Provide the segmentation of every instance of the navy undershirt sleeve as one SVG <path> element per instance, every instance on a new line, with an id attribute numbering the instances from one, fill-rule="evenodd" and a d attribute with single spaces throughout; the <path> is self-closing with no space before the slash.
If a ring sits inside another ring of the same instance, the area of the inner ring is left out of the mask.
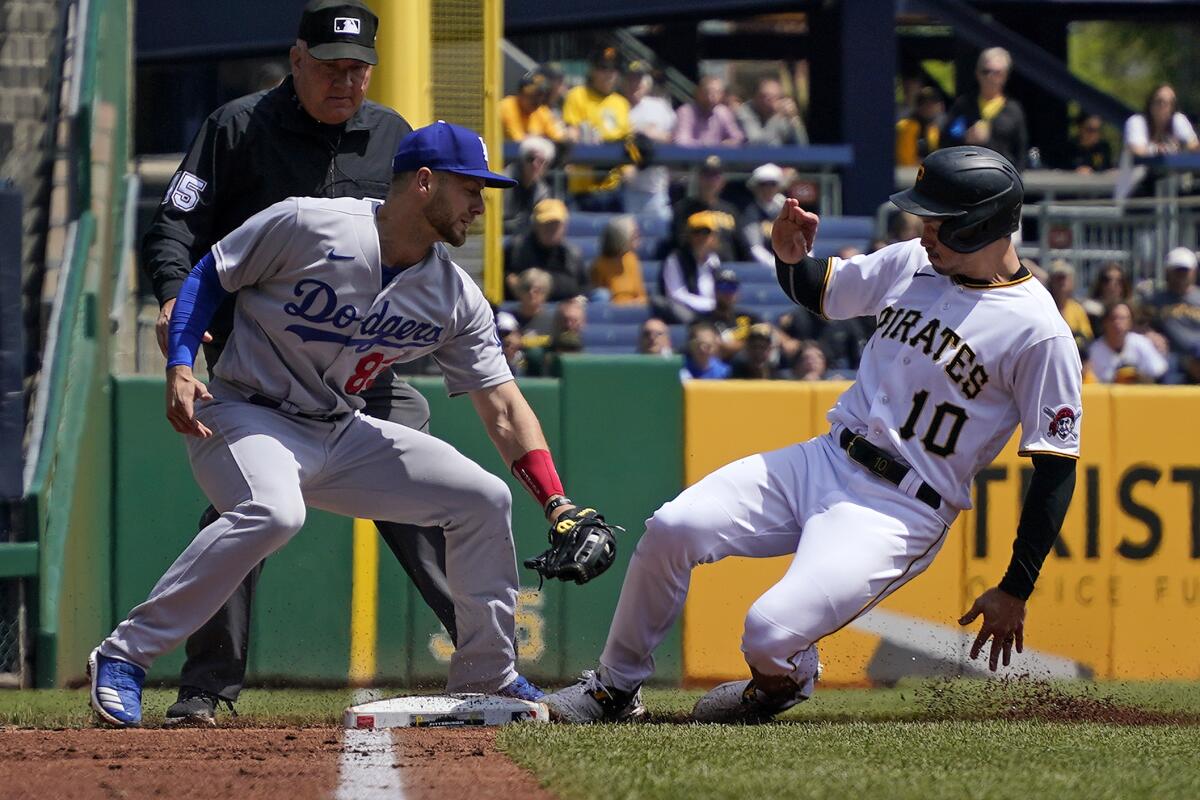
<path id="1" fill-rule="evenodd" d="M 1041 568 L 1059 534 L 1068 509 L 1075 485 L 1076 473 L 1076 461 L 1071 458 L 1042 454 L 1032 456 L 1034 470 L 1024 502 L 1013 547 L 1013 555 L 1005 575 L 998 587 L 1018 599 L 1027 600 L 1032 593 Z"/>
<path id="2" fill-rule="evenodd" d="M 172 312 L 169 331 L 168 368 L 179 365 L 193 366 L 205 331 L 222 302 L 230 295 L 220 284 L 213 256 L 210 251 L 195 265 L 182 285 Z"/>
<path id="3" fill-rule="evenodd" d="M 826 261 L 806 256 L 795 264 L 789 264 L 776 258 L 776 273 L 778 283 L 788 297 L 795 303 L 805 307 L 815 314 L 821 315 L 821 298 L 824 287 L 827 266 Z"/>

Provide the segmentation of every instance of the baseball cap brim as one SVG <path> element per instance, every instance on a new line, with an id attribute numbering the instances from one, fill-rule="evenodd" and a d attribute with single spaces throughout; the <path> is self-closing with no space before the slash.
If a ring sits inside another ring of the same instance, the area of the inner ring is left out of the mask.
<path id="1" fill-rule="evenodd" d="M 349 42 L 329 42 L 310 47 L 308 51 L 311 56 L 318 60 L 328 60 L 351 59 L 374 65 L 378 64 L 378 59 L 375 49 Z"/>
<path id="2" fill-rule="evenodd" d="M 948 204 L 937 201 L 919 192 L 914 187 L 894 194 L 890 198 L 891 202 L 904 211 L 920 217 L 956 217 L 964 215 L 965 211 Z"/>
<path id="3" fill-rule="evenodd" d="M 518 181 L 510 177 L 487 170 L 446 169 L 445 171 L 466 176 L 485 179 L 485 186 L 492 188 L 511 188 L 517 185 Z"/>

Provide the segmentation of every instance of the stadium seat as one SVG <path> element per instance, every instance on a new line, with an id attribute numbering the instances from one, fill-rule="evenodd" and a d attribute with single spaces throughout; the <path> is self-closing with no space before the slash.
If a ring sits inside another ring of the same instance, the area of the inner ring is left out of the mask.
<path id="1" fill-rule="evenodd" d="M 671 325 L 668 327 L 671 342 L 674 349 L 677 353 L 682 353 L 687 339 L 687 327 L 683 325 Z"/>
<path id="2" fill-rule="evenodd" d="M 588 355 L 631 355 L 636 353 L 636 345 L 632 346 L 603 344 L 586 345 L 584 353 Z"/>
<path id="3" fill-rule="evenodd" d="M 671 220 L 660 217 L 638 217 L 637 220 L 643 237 L 656 237 L 660 238 L 667 237 L 670 233 Z"/>
<path id="4" fill-rule="evenodd" d="M 763 284 L 776 285 L 777 281 L 774 269 L 756 262 L 730 262 L 721 264 L 723 268 L 727 267 L 734 270 L 738 275 L 740 281 L 743 285 L 752 284 Z"/>
<path id="5" fill-rule="evenodd" d="M 648 292 L 653 293 L 657 290 L 658 282 L 662 266 L 662 262 L 657 260 L 643 260 L 641 263 L 644 283 Z"/>
<path id="6" fill-rule="evenodd" d="M 590 321 L 581 333 L 585 351 L 591 351 L 594 346 L 622 347 L 625 352 L 633 352 L 636 348 L 639 332 L 637 323 L 594 323 Z"/>
<path id="7" fill-rule="evenodd" d="M 568 241 L 576 247 L 580 252 L 585 265 L 589 267 L 591 263 L 599 252 L 599 240 L 598 236 L 569 236 Z"/>
<path id="8" fill-rule="evenodd" d="M 868 241 L 875 236 L 875 221 L 873 217 L 867 216 L 848 216 L 834 217 L 821 217 L 818 235 L 818 242 L 823 237 L 827 237 L 839 239 L 860 239 Z"/>
<path id="9" fill-rule="evenodd" d="M 822 230 L 818 235 L 812 254 L 814 258 L 822 259 L 837 255 L 838 251 L 847 246 L 854 247 L 861 251 L 865 252 L 870 243 L 870 239 L 842 238 L 827 237 Z"/>
<path id="10" fill-rule="evenodd" d="M 651 258 L 657 255 L 661 247 L 663 240 L 657 236 L 643 234 L 641 238 L 637 252 L 640 258 Z"/>
<path id="11" fill-rule="evenodd" d="M 588 304 L 587 311 L 588 324 L 595 323 L 630 324 L 639 325 L 648 318 L 650 312 L 648 306 L 639 305 L 614 304 L 607 302 L 593 302 Z"/>
<path id="12" fill-rule="evenodd" d="M 567 228 L 567 236 L 572 237 L 598 237 L 611 219 L 617 215 L 612 213 L 602 212 L 592 212 L 572 211 L 568 219 Z"/>

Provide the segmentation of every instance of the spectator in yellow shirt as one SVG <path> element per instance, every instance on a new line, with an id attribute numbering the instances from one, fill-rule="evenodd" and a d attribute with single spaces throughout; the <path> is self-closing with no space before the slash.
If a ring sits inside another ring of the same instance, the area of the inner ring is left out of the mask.
<path id="1" fill-rule="evenodd" d="M 586 84 L 574 88 L 568 92 L 564 102 L 563 118 L 572 139 L 583 144 L 621 142 L 631 133 L 629 101 L 620 93 L 615 91 L 618 78 L 619 59 L 615 49 L 610 47 L 597 52 L 592 57 Z M 621 197 L 616 191 L 620 184 L 621 174 L 617 168 L 599 176 L 593 174 L 592 168 L 582 166 L 574 167 L 568 166 L 568 191 L 574 196 L 580 208 L 593 211 L 621 211 Z"/>
<path id="2" fill-rule="evenodd" d="M 1070 263 L 1062 259 L 1053 260 L 1050 265 L 1048 288 L 1060 312 L 1072 333 L 1080 349 L 1085 351 L 1095 337 L 1087 312 L 1081 304 L 1074 298 L 1075 284 L 1075 269 Z"/>
<path id="3" fill-rule="evenodd" d="M 910 114 L 896 123 L 895 162 L 897 166 L 915 166 L 921 163 L 928 154 L 939 148 L 940 128 L 944 115 L 944 102 L 939 91 L 931 86 L 924 86 L 917 95 L 915 105 Z"/>
<path id="4" fill-rule="evenodd" d="M 522 141 L 528 136 L 540 136 L 555 142 L 563 141 L 565 133 L 546 103 L 548 90 L 547 78 L 539 71 L 529 71 L 521 79 L 517 94 L 504 97 L 499 104 L 500 113 L 505 139 L 513 141 Z"/>
<path id="5" fill-rule="evenodd" d="M 595 291 L 607 293 L 608 300 L 615 304 L 645 304 L 648 300 L 640 261 L 636 252 L 641 233 L 633 216 L 618 216 L 609 221 L 601 237 L 601 249 L 591 268 L 590 279 Z"/>

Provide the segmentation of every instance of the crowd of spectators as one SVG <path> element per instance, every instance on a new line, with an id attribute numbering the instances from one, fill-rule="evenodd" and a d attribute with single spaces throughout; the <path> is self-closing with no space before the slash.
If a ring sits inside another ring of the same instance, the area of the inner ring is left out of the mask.
<path id="1" fill-rule="evenodd" d="M 696 148 L 805 145 L 809 142 L 800 106 L 778 75 L 761 75 L 743 102 L 718 76 L 702 76 L 691 101 L 675 106 L 644 61 L 623 62 L 615 49 L 606 47 L 590 56 L 584 81 L 570 89 L 562 69 L 550 63 L 526 74 L 500 107 L 506 139 L 519 142 L 517 159 L 507 167 L 519 185 L 505 195 L 504 232 L 505 310 L 497 318 L 506 355 L 518 374 L 555 374 L 560 353 L 585 351 L 588 304 L 646 309 L 632 353 L 682 356 L 686 378 L 819 380 L 852 375 L 873 328 L 873 320 L 828 321 L 798 308 L 770 319 L 739 303 L 739 270 L 774 268 L 769 232 L 786 196 L 799 196 L 796 172 L 767 162 L 733 182 L 718 156 L 706 155 L 685 175 L 653 162 L 654 148 L 669 144 Z M 1179 247 L 1166 260 L 1163 286 L 1133 286 L 1119 263 L 1102 266 L 1085 297 L 1072 264 L 1062 259 L 1030 267 L 1045 283 L 1080 347 L 1089 381 L 1200 383 L 1200 289 L 1196 285 L 1196 255 Z M 896 123 L 895 158 L 897 165 L 917 165 L 938 147 L 977 143 L 1004 153 L 1020 170 L 1039 166 L 1021 104 L 1006 92 L 1014 61 L 1006 50 L 994 46 L 979 54 L 971 87 L 950 103 L 939 87 L 922 81 L 905 81 L 905 100 Z M 1123 153 L 1140 156 L 1200 149 L 1195 130 L 1178 108 L 1174 89 L 1164 84 L 1151 91 L 1143 110 L 1125 123 Z M 1118 166 L 1101 117 L 1081 112 L 1061 169 L 1098 174 Z M 572 213 L 600 211 L 612 214 L 585 257 L 566 235 Z M 620 142 L 630 156 L 617 166 L 571 163 L 574 146 Z M 901 214 L 893 216 L 885 239 L 871 241 L 867 251 L 920 235 L 920 220 Z M 565 170 L 565 185 L 549 180 L 550 169 Z M 643 271 L 643 258 L 656 262 L 651 279 Z M 858 253 L 853 246 L 838 253 L 844 259 Z"/>

